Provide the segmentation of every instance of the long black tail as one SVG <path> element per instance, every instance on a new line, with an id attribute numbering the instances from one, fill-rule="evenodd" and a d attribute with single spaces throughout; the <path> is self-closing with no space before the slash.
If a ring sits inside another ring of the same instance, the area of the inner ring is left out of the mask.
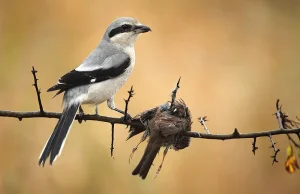
<path id="1" fill-rule="evenodd" d="M 138 174 L 140 175 L 142 179 L 144 179 L 146 178 L 148 173 L 155 158 L 160 149 L 161 145 L 161 141 L 157 140 L 150 139 L 148 144 L 146 148 L 143 156 L 137 167 L 136 167 L 132 173 L 132 175 L 136 175 Z"/>
<path id="2" fill-rule="evenodd" d="M 80 104 L 79 103 L 70 106 L 64 109 L 62 115 L 59 120 L 51 136 L 50 137 L 41 153 L 39 160 L 39 165 L 44 165 L 46 161 L 46 160 L 50 155 L 50 162 L 51 166 L 52 164 L 55 160 L 57 156 L 59 156 L 65 143 L 66 137 L 75 117 Z"/>

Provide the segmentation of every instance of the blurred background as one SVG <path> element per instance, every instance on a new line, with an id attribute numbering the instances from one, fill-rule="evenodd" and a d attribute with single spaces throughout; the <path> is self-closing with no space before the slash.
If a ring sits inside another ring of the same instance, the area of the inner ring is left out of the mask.
<path id="1" fill-rule="evenodd" d="M 54 93 L 44 92 L 54 84 L 60 76 L 78 66 L 100 41 L 107 26 L 118 17 L 127 16 L 134 17 L 151 28 L 153 32 L 145 34 L 138 39 L 136 46 L 136 66 L 129 80 L 115 96 L 117 106 L 123 109 L 124 105 L 123 98 L 127 97 L 127 92 L 133 84 L 136 94 L 130 104 L 129 110 L 132 115 L 161 104 L 170 99 L 171 91 L 181 75 L 182 79 L 178 97 L 183 98 L 191 110 L 194 122 L 192 127 L 194 131 L 205 132 L 196 119 L 201 116 L 208 116 L 207 125 L 212 133 L 232 133 L 236 126 L 240 132 L 248 132 L 275 129 L 279 127 L 274 116 L 276 99 L 280 97 L 284 109 L 293 118 L 300 115 L 299 105 L 300 93 L 299 85 L 300 79 L 300 2 L 295 0 L 283 1 L 277 0 L 229 1 L 213 0 L 194 0 L 190 1 L 176 0 L 157 1 L 147 0 L 108 1 L 92 0 L 2 0 L 0 4 L 0 80 L 0 110 L 31 111 L 39 110 L 30 70 L 33 65 L 37 69 L 43 104 L 46 111 L 60 112 L 62 95 L 52 99 Z M 261 138 L 256 142 L 259 149 L 254 157 L 251 151 L 251 139 L 225 141 L 193 139 L 189 148 L 178 152 L 170 151 L 167 156 L 163 168 L 158 177 L 153 179 L 162 157 L 162 153 L 157 157 L 146 181 L 130 174 L 141 158 L 146 142 L 139 148 L 130 164 L 128 159 L 133 147 L 138 143 L 140 136 L 125 142 L 127 131 L 124 126 L 116 126 L 114 160 L 110 157 L 110 147 L 111 135 L 110 124 L 89 121 L 82 124 L 74 123 L 62 155 L 53 166 L 39 167 L 37 163 L 40 152 L 56 124 L 57 119 L 25 119 L 21 122 L 12 118 L 0 118 L 0 193 L 8 194 L 21 193 L 73 193 L 164 193 L 258 193 L 299 193 L 300 171 L 293 174 L 287 173 L 284 168 L 286 157 L 285 151 L 288 144 L 287 136 L 276 136 L 277 146 L 281 151 L 278 158 L 280 162 L 272 166 L 270 143 L 269 138 Z M 120 117 L 121 115 L 107 108 L 105 103 L 100 106 L 100 114 L 107 116 Z M 91 107 L 83 107 L 87 113 L 95 113 Z"/>

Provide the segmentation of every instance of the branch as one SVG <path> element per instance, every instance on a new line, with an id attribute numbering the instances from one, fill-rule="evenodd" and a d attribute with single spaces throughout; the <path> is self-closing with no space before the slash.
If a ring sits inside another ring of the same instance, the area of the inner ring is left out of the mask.
<path id="1" fill-rule="evenodd" d="M 278 153 L 280 150 L 281 149 L 277 149 L 275 146 L 276 142 L 274 142 L 271 135 L 269 135 L 270 140 L 272 144 L 270 148 L 273 148 L 274 152 L 274 155 L 270 157 L 273 158 L 272 166 L 273 165 L 275 164 L 273 163 L 278 163 L 277 157 L 276 159 Z"/>
<path id="2" fill-rule="evenodd" d="M 194 132 L 189 131 L 184 133 L 186 136 L 194 138 L 209 139 L 221 140 L 240 139 L 249 139 L 261 137 L 269 137 L 269 135 L 276 136 L 274 135 L 289 134 L 296 134 L 300 133 L 300 127 L 295 129 L 285 130 L 279 129 L 259 132 L 249 133 L 243 133 L 221 134 L 210 134 Z M 32 112 L 22 112 L 10 111 L 0 110 L 0 117 L 5 117 L 16 118 L 20 120 L 28 118 L 54 118 L 59 119 L 62 114 L 54 112 L 47 112 L 41 113 L 40 111 Z M 108 123 L 115 124 L 129 125 L 137 127 L 144 128 L 144 126 L 138 121 L 124 121 L 124 119 L 120 118 L 108 117 L 104 116 L 84 114 L 82 117 L 83 120 L 90 121 L 99 121 Z M 80 118 L 79 114 L 76 114 L 75 120 L 81 119 Z"/>
<path id="3" fill-rule="evenodd" d="M 112 129 L 110 130 L 112 130 L 111 141 L 111 149 L 110 147 L 111 152 L 111 156 L 114 160 L 113 152 L 114 148 L 114 124 L 110 124 L 112 125 Z"/>
<path id="4" fill-rule="evenodd" d="M 175 88 L 173 90 L 171 96 L 171 102 L 170 109 L 171 109 L 173 105 L 176 98 L 176 96 L 177 92 L 180 87 L 179 85 L 180 83 L 181 77 L 180 77 L 177 83 Z"/>
<path id="5" fill-rule="evenodd" d="M 298 122 L 290 120 L 286 114 L 282 112 L 282 106 L 283 105 L 279 106 L 279 98 L 276 102 L 276 110 L 277 108 L 275 115 L 278 122 L 279 127 L 282 129 L 291 129 L 296 125 L 298 128 L 297 123 Z M 286 134 L 290 142 L 291 142 L 298 148 L 300 148 L 300 145 L 296 143 L 294 139 L 288 134 Z M 299 137 L 299 134 L 296 135 Z"/>
<path id="6" fill-rule="evenodd" d="M 128 92 L 129 95 L 127 99 L 128 100 L 124 99 L 125 103 L 125 110 L 124 113 L 125 111 L 124 118 L 125 122 L 128 118 L 127 119 L 128 115 L 128 105 L 130 101 L 131 97 L 132 98 L 134 94 L 133 86 L 131 86 L 131 88 Z"/>
<path id="7" fill-rule="evenodd" d="M 59 119 L 62 114 L 61 113 L 51 112 L 47 112 L 41 113 L 40 111 L 32 112 L 22 112 L 10 111 L 0 110 L 0 117 L 6 117 L 17 118 L 21 121 L 22 119 L 31 118 L 54 118 Z M 78 113 L 75 118 L 75 120 L 77 120 L 81 119 L 87 121 L 98 121 L 105 122 L 113 124 L 117 124 L 130 125 L 143 128 L 145 127 L 139 122 L 133 121 L 124 121 L 124 119 L 120 118 L 107 117 L 105 116 L 94 115 L 85 114 L 81 116 Z"/>
<path id="8" fill-rule="evenodd" d="M 208 134 L 204 133 L 192 132 L 188 131 L 184 133 L 187 136 L 195 138 L 208 139 L 222 140 L 239 139 L 249 139 L 261 137 L 269 137 L 269 135 L 276 136 L 274 135 L 289 134 L 296 134 L 300 132 L 300 128 L 295 128 L 297 129 L 285 130 L 281 130 L 281 129 L 265 131 L 260 132 L 248 133 L 241 133 L 223 134 L 225 135 L 217 134 Z"/>
<path id="9" fill-rule="evenodd" d="M 39 88 L 38 90 L 38 80 L 36 76 L 37 71 L 34 69 L 34 66 L 32 66 L 32 71 L 31 71 L 33 75 L 34 79 L 34 83 L 33 85 L 35 88 L 38 100 L 38 102 L 41 114 L 42 113 L 44 113 L 43 106 L 42 107 L 41 95 L 40 97 L 41 92 Z"/>
<path id="10" fill-rule="evenodd" d="M 209 120 L 205 119 L 208 117 L 206 116 L 198 118 L 199 121 L 204 128 L 207 134 L 211 134 L 209 131 L 209 130 L 206 125 L 205 122 Z"/>

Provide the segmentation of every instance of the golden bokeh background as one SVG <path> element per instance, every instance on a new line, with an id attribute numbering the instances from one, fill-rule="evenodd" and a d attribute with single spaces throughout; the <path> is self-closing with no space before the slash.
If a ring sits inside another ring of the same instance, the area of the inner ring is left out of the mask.
<path id="1" fill-rule="evenodd" d="M 1 110 L 34 111 L 39 110 L 34 89 L 31 85 L 33 80 L 30 70 L 33 65 L 38 69 L 39 85 L 42 90 L 42 100 L 46 111 L 61 111 L 61 96 L 52 99 L 54 93 L 45 93 L 46 89 L 53 85 L 61 75 L 77 67 L 99 42 L 106 28 L 114 19 L 124 16 L 134 17 L 143 23 L 151 27 L 153 32 L 142 35 L 136 43 L 136 66 L 131 77 L 121 90 L 115 96 L 117 106 L 123 109 L 124 105 L 123 98 L 127 97 L 127 90 L 133 85 L 136 94 L 130 103 L 130 113 L 134 115 L 142 111 L 163 103 L 170 99 L 170 94 L 178 78 L 182 77 L 181 87 L 177 96 L 183 98 L 191 110 L 194 122 L 192 130 L 203 132 L 203 128 L 197 121 L 197 117 L 208 115 L 208 127 L 212 133 L 231 133 L 236 126 L 240 132 L 260 131 L 278 128 L 274 115 L 276 98 L 280 98 L 286 110 L 292 118 L 299 114 L 300 91 L 299 87 L 300 77 L 300 2 L 296 0 L 283 1 L 277 0 L 262 0 L 246 1 L 196 0 L 189 1 L 177 0 L 156 1 L 146 0 L 109 1 L 91 0 L 2 0 L 0 4 L 0 64 Z M 57 122 L 55 119 L 25 119 L 21 122 L 11 118 L 0 118 L 0 193 L 6 194 L 25 193 L 41 193 L 45 194 L 60 193 L 122 193 L 127 194 L 136 193 L 157 194 L 180 193 L 255 193 L 259 194 L 272 193 L 300 193 L 300 171 L 289 175 L 284 168 L 288 139 L 284 136 L 273 137 L 281 151 L 278 158 L 280 162 L 272 166 L 270 157 L 273 153 L 268 138 L 260 138 L 257 142 L 259 149 L 254 157 L 251 151 L 251 139 L 225 141 L 193 139 L 189 148 L 178 152 L 170 151 L 159 176 L 153 179 L 163 154 L 158 156 L 146 180 L 130 175 L 144 152 L 145 142 L 138 151 L 129 165 L 128 160 L 131 150 L 140 141 L 138 137 L 126 142 L 127 130 L 124 126 L 116 126 L 114 161 L 110 156 L 110 147 L 111 135 L 110 124 L 90 121 L 82 124 L 74 123 L 62 155 L 52 167 L 48 165 L 43 168 L 37 165 L 39 154 Z M 121 115 L 110 110 L 103 103 L 100 107 L 100 114 L 107 116 L 120 117 Z M 84 107 L 86 112 L 93 113 L 92 107 Z"/>

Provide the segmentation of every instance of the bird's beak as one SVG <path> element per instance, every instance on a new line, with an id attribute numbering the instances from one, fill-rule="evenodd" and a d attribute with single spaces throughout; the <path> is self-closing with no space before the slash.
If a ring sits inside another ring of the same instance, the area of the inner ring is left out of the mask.
<path id="1" fill-rule="evenodd" d="M 145 33 L 151 31 L 151 30 L 148 26 L 142 25 L 138 25 L 134 27 L 136 28 L 133 30 L 137 33 Z"/>

